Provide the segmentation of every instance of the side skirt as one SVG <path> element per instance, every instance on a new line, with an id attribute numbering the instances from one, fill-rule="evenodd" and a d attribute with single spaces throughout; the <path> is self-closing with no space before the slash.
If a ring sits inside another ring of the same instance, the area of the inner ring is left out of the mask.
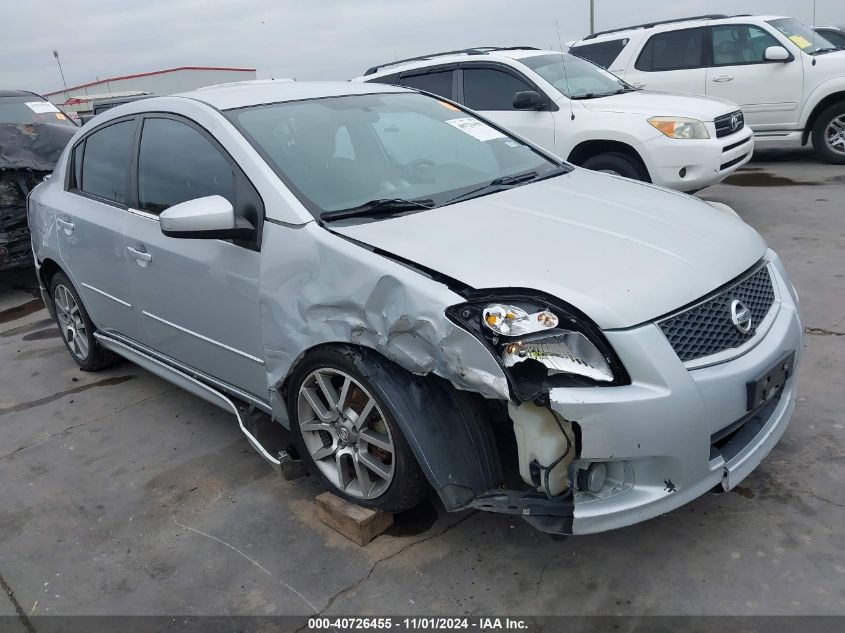
<path id="1" fill-rule="evenodd" d="M 245 420 L 251 414 L 250 410 L 260 403 L 249 397 L 248 406 L 239 406 L 227 395 L 203 382 L 199 379 L 147 353 L 136 347 L 103 332 L 95 332 L 94 336 L 102 346 L 181 388 L 224 410 L 234 414 L 241 430 L 251 445 L 277 472 L 281 472 L 281 461 L 267 450 L 246 427 Z M 269 405 L 262 403 L 265 411 L 269 410 Z"/>

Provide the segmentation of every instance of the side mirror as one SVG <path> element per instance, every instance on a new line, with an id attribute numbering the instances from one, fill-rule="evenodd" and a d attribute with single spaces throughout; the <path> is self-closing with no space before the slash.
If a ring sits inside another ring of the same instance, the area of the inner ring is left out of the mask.
<path id="1" fill-rule="evenodd" d="M 539 110 L 547 105 L 547 101 L 536 91 L 520 91 L 515 93 L 513 101 L 513 108 L 519 110 Z"/>
<path id="2" fill-rule="evenodd" d="M 249 221 L 241 217 L 236 217 L 231 203 L 220 195 L 214 195 L 190 200 L 170 207 L 159 214 L 159 222 L 162 233 L 167 236 L 176 238 L 249 240 L 255 237 L 255 229 Z"/>
<path id="3" fill-rule="evenodd" d="M 764 61 L 775 62 L 785 62 L 790 60 L 790 54 L 783 46 L 770 46 L 765 49 L 764 56 Z"/>

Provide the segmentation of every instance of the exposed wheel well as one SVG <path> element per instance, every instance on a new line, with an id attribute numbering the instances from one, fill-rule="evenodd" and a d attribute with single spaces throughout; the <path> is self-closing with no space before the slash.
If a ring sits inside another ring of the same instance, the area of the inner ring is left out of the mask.
<path id="1" fill-rule="evenodd" d="M 449 511 L 465 506 L 475 497 L 497 487 L 503 480 L 501 453 L 496 441 L 495 422 L 508 421 L 505 402 L 486 400 L 478 394 L 457 389 L 446 380 L 433 374 L 422 375 L 412 374 L 373 348 L 341 342 L 316 345 L 302 353 L 292 364 L 288 374 L 277 388 L 286 403 L 293 396 L 291 381 L 298 366 L 318 351 L 329 349 L 347 356 L 361 374 L 386 385 L 393 384 L 397 395 L 391 406 L 400 428 L 428 479 L 437 491 Z M 509 435 L 505 459 L 512 461 L 516 449 L 510 424 L 499 424 Z"/>
<path id="2" fill-rule="evenodd" d="M 62 272 L 61 268 L 53 259 L 45 259 L 41 264 L 40 272 L 42 283 L 49 293 L 52 277 L 58 272 Z"/>
<path id="3" fill-rule="evenodd" d="M 646 176 L 646 181 L 651 182 L 650 175 L 644 162 L 636 150 L 628 144 L 619 141 L 603 140 L 587 140 L 577 145 L 571 152 L 567 160 L 572 163 L 580 166 L 590 157 L 605 153 L 617 153 L 625 155 L 635 161 Z"/>
<path id="4" fill-rule="evenodd" d="M 836 103 L 845 101 L 845 91 L 839 91 L 829 95 L 816 105 L 809 117 L 806 125 L 803 131 L 802 140 L 802 145 L 806 145 L 812 132 L 814 126 L 819 115 L 827 108 Z"/>

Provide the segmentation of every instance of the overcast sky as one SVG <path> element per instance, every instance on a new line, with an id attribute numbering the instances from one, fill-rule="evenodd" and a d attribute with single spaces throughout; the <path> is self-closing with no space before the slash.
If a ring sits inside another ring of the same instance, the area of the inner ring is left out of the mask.
<path id="1" fill-rule="evenodd" d="M 68 87 L 108 77 L 186 65 L 256 67 L 259 76 L 292 77 L 299 79 L 346 79 L 361 74 L 368 66 L 385 61 L 437 51 L 483 45 L 531 45 L 546 48 L 557 45 L 556 19 L 563 42 L 581 37 L 589 31 L 589 0 L 143 0 L 135 3 L 124 0 L 6 0 L 0 24 L 0 88 L 16 88 L 47 92 L 63 88 L 52 50 L 59 50 Z M 813 0 L 676 0 L 672 1 L 596 0 L 596 26 L 598 30 L 652 20 L 707 13 L 742 13 L 791 15 L 811 25 L 813 18 Z M 816 0 L 816 23 L 845 23 L 844 0 Z"/>

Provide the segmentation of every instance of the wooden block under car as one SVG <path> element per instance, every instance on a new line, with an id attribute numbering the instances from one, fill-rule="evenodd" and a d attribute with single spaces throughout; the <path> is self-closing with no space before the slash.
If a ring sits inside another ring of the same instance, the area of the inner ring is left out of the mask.
<path id="1" fill-rule="evenodd" d="M 361 507 L 348 502 L 328 492 L 324 492 L 315 498 L 317 516 L 326 524 L 361 546 L 365 545 L 381 534 L 393 524 L 393 515 L 385 512 Z"/>

